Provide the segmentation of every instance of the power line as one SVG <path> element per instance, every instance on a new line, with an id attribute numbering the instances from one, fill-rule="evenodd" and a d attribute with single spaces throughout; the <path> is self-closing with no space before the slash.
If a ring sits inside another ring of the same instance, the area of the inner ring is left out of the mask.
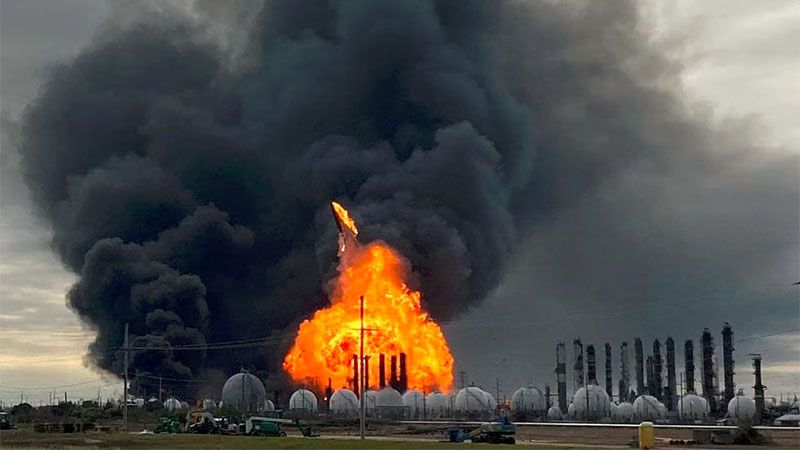
<path id="1" fill-rule="evenodd" d="M 39 387 L 32 387 L 10 386 L 0 384 L 0 388 L 22 390 L 51 390 L 55 389 L 68 388 L 80 386 L 92 383 L 96 383 L 100 382 L 107 383 L 107 381 L 103 379 L 96 379 L 82 382 L 64 385 L 57 386 Z"/>

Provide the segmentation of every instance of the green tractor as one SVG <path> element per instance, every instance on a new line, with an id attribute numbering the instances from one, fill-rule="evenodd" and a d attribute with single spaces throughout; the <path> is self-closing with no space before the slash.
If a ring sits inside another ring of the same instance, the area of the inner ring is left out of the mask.
<path id="1" fill-rule="evenodd" d="M 159 416 L 157 427 L 156 425 L 155 433 L 179 433 L 181 430 L 181 424 L 177 417 L 170 416 Z"/>
<path id="2" fill-rule="evenodd" d="M 282 424 L 291 424 L 292 420 L 253 416 L 245 420 L 245 434 L 252 436 L 261 436 L 284 437 L 288 434 L 282 429 Z"/>

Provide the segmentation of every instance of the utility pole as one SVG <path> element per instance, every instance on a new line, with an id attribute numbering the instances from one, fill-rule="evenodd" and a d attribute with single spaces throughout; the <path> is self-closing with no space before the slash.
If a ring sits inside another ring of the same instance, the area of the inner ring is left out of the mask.
<path id="1" fill-rule="evenodd" d="M 129 324 L 125 322 L 124 331 L 124 345 L 123 349 L 124 355 L 124 378 L 123 401 L 123 432 L 127 434 L 128 408 L 128 344 L 128 340 Z"/>
<path id="2" fill-rule="evenodd" d="M 360 298 L 360 368 L 359 366 L 360 372 L 359 377 L 361 382 L 360 385 L 361 398 L 360 407 L 360 437 L 363 441 L 365 438 L 365 403 L 366 399 L 365 392 L 364 371 L 364 335 L 365 331 L 364 324 L 364 297 L 363 294 Z"/>
<path id="3" fill-rule="evenodd" d="M 160 404 L 163 404 L 162 399 L 162 376 L 159 376 L 159 387 L 158 400 Z"/>

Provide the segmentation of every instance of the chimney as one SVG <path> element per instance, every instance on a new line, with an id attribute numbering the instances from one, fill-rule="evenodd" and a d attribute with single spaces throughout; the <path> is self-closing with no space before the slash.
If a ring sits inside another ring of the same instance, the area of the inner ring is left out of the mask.
<path id="1" fill-rule="evenodd" d="M 596 361 L 595 350 L 593 345 L 589 345 L 586 349 L 587 361 L 587 376 L 588 384 L 597 384 L 596 371 Z"/>
<path id="2" fill-rule="evenodd" d="M 734 364 L 733 353 L 734 349 L 733 342 L 733 334 L 731 326 L 728 322 L 725 322 L 722 330 L 723 348 L 723 365 L 724 387 L 725 400 L 726 404 L 735 396 L 734 391 L 735 387 L 733 378 L 734 374 Z"/>
<path id="3" fill-rule="evenodd" d="M 621 377 L 619 386 L 620 402 L 628 400 L 628 395 L 630 388 L 629 360 L 628 357 L 628 346 L 627 342 L 623 342 L 620 347 L 620 359 Z"/>
<path id="4" fill-rule="evenodd" d="M 651 389 L 651 394 L 660 401 L 663 400 L 663 361 L 661 353 L 661 344 L 657 338 L 653 343 L 653 375 L 654 389 Z"/>
<path id="5" fill-rule="evenodd" d="M 385 355 L 381 353 L 379 356 L 379 386 L 382 390 L 386 385 L 385 366 Z"/>
<path id="6" fill-rule="evenodd" d="M 556 349 L 556 353 L 557 367 L 556 365 L 557 382 L 558 400 L 559 408 L 562 412 L 562 413 L 567 411 L 567 400 L 566 377 L 565 346 L 564 342 L 558 342 Z"/>
<path id="7" fill-rule="evenodd" d="M 693 340 L 686 340 L 684 348 L 685 365 L 686 383 L 686 393 L 695 393 L 695 369 L 693 353 Z"/>
<path id="8" fill-rule="evenodd" d="M 713 338 L 708 328 L 705 328 L 701 337 L 702 345 L 702 381 L 703 395 L 706 399 L 709 405 L 710 410 L 713 414 L 717 411 L 714 393 L 714 349 Z"/>
<path id="9" fill-rule="evenodd" d="M 398 384 L 397 369 L 397 356 L 393 355 L 391 356 L 390 377 L 389 386 L 397 390 L 399 388 Z"/>
<path id="10" fill-rule="evenodd" d="M 353 392 L 358 396 L 360 395 L 359 384 L 359 368 L 358 355 L 353 354 Z"/>
<path id="11" fill-rule="evenodd" d="M 756 405 L 756 415 L 754 419 L 756 423 L 761 423 L 765 409 L 765 401 L 764 392 L 767 387 L 762 384 L 761 365 L 762 358 L 760 354 L 751 354 L 753 365 L 755 379 L 754 390 L 754 398 Z"/>
<path id="12" fill-rule="evenodd" d="M 545 384 L 545 403 L 546 401 L 545 407 L 545 411 L 548 411 L 551 406 L 551 391 L 549 385 L 550 384 Z"/>
<path id="13" fill-rule="evenodd" d="M 407 383 L 408 385 L 407 377 L 406 354 L 402 352 L 400 353 L 399 366 L 400 373 L 399 378 L 399 392 L 404 393 L 407 389 Z"/>
<path id="14" fill-rule="evenodd" d="M 637 395 L 641 395 L 645 392 L 644 377 L 644 367 L 643 347 L 642 342 L 640 338 L 635 338 L 635 371 L 637 386 Z"/>
<path id="15" fill-rule="evenodd" d="M 582 343 L 580 339 L 576 339 L 573 343 L 574 352 L 575 356 L 574 369 L 574 375 L 575 391 L 584 386 L 584 379 L 583 356 L 583 347 Z"/>
<path id="16" fill-rule="evenodd" d="M 675 411 L 677 399 L 676 394 L 677 387 L 676 378 L 675 351 L 674 340 L 669 336 L 666 341 L 667 365 L 667 388 L 666 405 L 670 411 Z"/>
<path id="17" fill-rule="evenodd" d="M 609 343 L 605 343 L 605 383 L 606 391 L 610 399 L 614 400 L 613 399 L 613 392 L 612 369 L 612 363 L 611 346 Z"/>
<path id="18" fill-rule="evenodd" d="M 656 391 L 655 383 L 654 378 L 654 362 L 652 356 L 648 355 L 646 359 L 646 366 L 647 388 L 648 394 L 654 396 L 654 391 Z"/>
<path id="19" fill-rule="evenodd" d="M 368 356 L 364 356 L 364 390 L 366 391 L 370 389 L 369 374 L 369 363 L 370 357 Z"/>

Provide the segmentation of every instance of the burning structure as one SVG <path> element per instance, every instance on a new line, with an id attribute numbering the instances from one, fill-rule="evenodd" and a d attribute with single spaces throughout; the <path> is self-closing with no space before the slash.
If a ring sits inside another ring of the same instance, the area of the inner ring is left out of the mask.
<path id="1" fill-rule="evenodd" d="M 339 259 L 338 276 L 331 282 L 331 305 L 316 312 L 312 318 L 301 323 L 295 342 L 285 358 L 283 366 L 293 379 L 322 386 L 329 378 L 335 388 L 353 386 L 358 393 L 360 336 L 362 311 L 365 332 L 363 343 L 364 357 L 380 361 L 378 374 L 368 372 L 366 364 L 362 365 L 367 386 L 385 386 L 385 356 L 390 355 L 391 364 L 389 385 L 401 392 L 409 388 L 425 391 L 436 389 L 448 392 L 453 386 L 453 358 L 441 329 L 421 307 L 421 293 L 408 289 L 405 278 L 409 271 L 408 262 L 394 249 L 380 240 L 363 245 L 357 241 L 358 228 L 347 210 L 338 203 L 332 202 L 331 207 L 339 232 Z"/>

